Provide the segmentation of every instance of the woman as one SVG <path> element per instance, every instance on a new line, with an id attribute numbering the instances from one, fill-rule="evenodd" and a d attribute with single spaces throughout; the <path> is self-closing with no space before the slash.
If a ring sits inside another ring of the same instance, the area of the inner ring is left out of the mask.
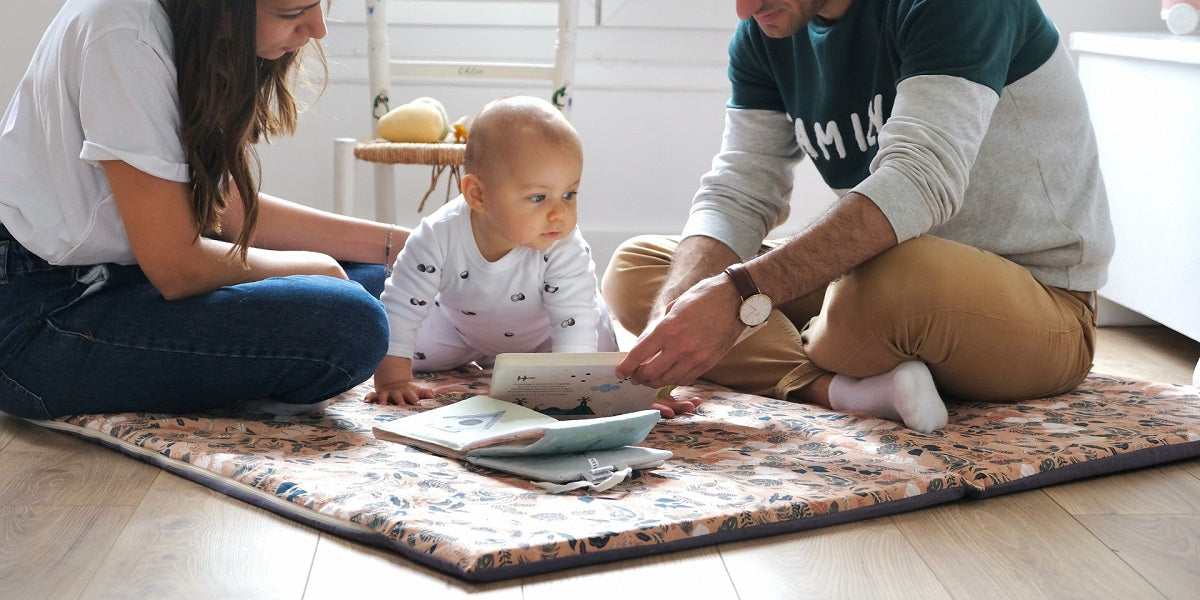
<path id="1" fill-rule="evenodd" d="M 297 108 L 289 87 L 300 66 L 300 50 L 326 35 L 320 0 L 68 0 L 46 32 L 0 124 L 0 411 L 37 420 L 77 413 L 143 411 L 177 413 L 223 407 L 278 404 L 303 410 L 366 380 L 387 350 L 387 322 L 377 297 L 383 283 L 383 266 L 392 262 L 409 232 L 382 224 L 325 213 L 258 193 L 253 143 L 294 130 Z"/>

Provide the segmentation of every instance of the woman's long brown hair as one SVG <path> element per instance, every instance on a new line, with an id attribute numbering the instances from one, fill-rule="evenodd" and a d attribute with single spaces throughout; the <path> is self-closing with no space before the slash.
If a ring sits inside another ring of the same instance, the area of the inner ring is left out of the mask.
<path id="1" fill-rule="evenodd" d="M 299 109 L 290 87 L 302 63 L 300 50 L 271 61 L 257 58 L 255 0 L 162 0 L 171 24 L 180 106 L 180 138 L 191 176 L 191 204 L 200 235 L 221 232 L 220 219 L 230 191 L 236 190 L 242 202 L 244 221 L 234 247 L 244 262 L 257 225 L 259 162 L 253 145 L 274 135 L 294 133 Z M 313 44 L 324 68 L 324 55 L 315 39 Z"/>

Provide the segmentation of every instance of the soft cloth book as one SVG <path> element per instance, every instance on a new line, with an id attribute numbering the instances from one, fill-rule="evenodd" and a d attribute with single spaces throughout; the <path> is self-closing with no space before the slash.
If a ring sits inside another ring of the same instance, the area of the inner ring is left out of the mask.
<path id="1" fill-rule="evenodd" d="M 528 408 L 488 396 L 476 395 L 457 402 L 404 417 L 373 427 L 377 438 L 422 448 L 435 453 L 458 458 L 469 456 L 507 456 L 561 454 L 608 449 L 641 442 L 660 418 L 658 410 L 645 410 L 594 419 L 562 421 Z"/>
<path id="2" fill-rule="evenodd" d="M 595 487 L 609 481 L 615 484 L 625 479 L 631 471 L 658 467 L 674 455 L 669 451 L 638 446 L 622 446 L 617 448 L 603 450 L 556 455 L 537 455 L 504 457 L 488 456 L 469 456 L 464 459 L 471 463 L 514 474 L 538 482 L 549 482 L 560 484 L 583 482 Z M 568 491 L 550 486 L 542 486 L 553 491 Z M 584 486 L 574 486 L 569 489 L 576 489 Z"/>
<path id="3" fill-rule="evenodd" d="M 625 356 L 625 352 L 596 352 L 592 353 L 502 353 L 496 356 L 491 378 L 489 396 L 511 402 L 560 419 L 587 419 L 617 415 L 651 408 L 656 399 L 659 389 L 636 384 L 616 376 L 615 368 Z"/>
<path id="4" fill-rule="evenodd" d="M 632 470 L 657 467 L 672 456 L 669 451 L 633 446 L 643 440 L 660 418 L 658 410 L 645 410 L 591 419 L 562 421 L 528 408 L 488 396 L 476 395 L 454 403 L 400 418 L 374 426 L 373 433 L 379 439 L 403 444 L 540 481 L 560 483 L 577 482 L 594 485 L 605 481 L 617 483 Z"/>

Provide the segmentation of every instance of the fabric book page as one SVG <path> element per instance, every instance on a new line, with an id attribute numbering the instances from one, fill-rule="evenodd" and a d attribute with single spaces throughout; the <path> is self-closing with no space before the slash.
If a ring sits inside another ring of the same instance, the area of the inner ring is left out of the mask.
<path id="1" fill-rule="evenodd" d="M 658 410 L 646 410 L 603 418 L 568 421 L 561 421 L 525 407 L 488 396 L 471 396 L 460 401 L 373 426 L 376 438 L 419 447 L 435 453 L 457 457 L 468 455 L 483 456 L 500 456 L 560 454 L 612 448 L 640 443 L 660 419 Z"/>
<path id="2" fill-rule="evenodd" d="M 626 354 L 622 352 L 599 352 L 595 353 L 503 353 L 497 356 L 493 369 L 489 395 L 512 402 L 560 419 L 583 419 L 615 415 L 652 408 L 658 389 L 636 384 L 616 376 L 615 368 Z"/>

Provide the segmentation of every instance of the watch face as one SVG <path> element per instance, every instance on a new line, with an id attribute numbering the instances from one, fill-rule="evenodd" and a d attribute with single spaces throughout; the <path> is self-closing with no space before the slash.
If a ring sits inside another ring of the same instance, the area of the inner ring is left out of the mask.
<path id="1" fill-rule="evenodd" d="M 772 302 L 768 297 L 762 294 L 757 294 L 743 300 L 739 310 L 739 319 L 746 325 L 752 327 L 759 325 L 766 321 L 772 309 Z"/>

